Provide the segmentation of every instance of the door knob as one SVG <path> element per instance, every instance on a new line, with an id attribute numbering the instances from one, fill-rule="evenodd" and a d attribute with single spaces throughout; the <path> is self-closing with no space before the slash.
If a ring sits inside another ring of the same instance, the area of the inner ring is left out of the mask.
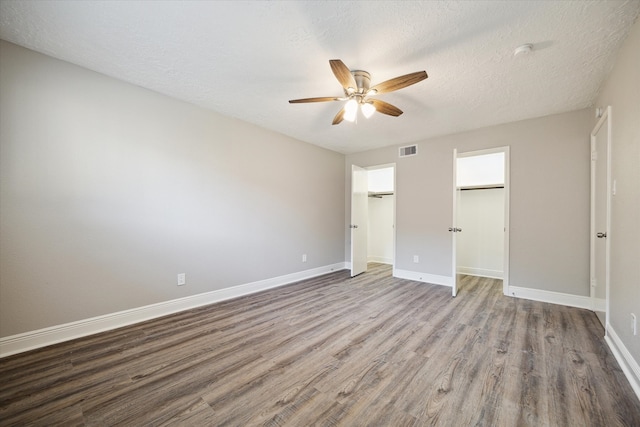
<path id="1" fill-rule="evenodd" d="M 357 227 L 359 226 L 355 224 L 351 224 L 350 227 L 350 228 L 355 229 L 359 228 Z"/>
<path id="2" fill-rule="evenodd" d="M 455 231 L 458 232 L 462 232 L 462 229 L 460 228 L 456 228 Z"/>
<path id="3" fill-rule="evenodd" d="M 449 227 L 448 230 L 449 232 L 453 232 L 455 230 L 453 228 Z"/>
<path id="4" fill-rule="evenodd" d="M 607 236 L 606 232 L 602 233 L 604 232 L 598 232 L 597 235 L 598 238 L 606 238 Z"/>

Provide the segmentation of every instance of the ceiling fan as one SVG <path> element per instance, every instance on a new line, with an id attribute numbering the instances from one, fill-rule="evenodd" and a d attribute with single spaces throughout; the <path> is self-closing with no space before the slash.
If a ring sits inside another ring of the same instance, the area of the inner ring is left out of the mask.
<path id="1" fill-rule="evenodd" d="M 428 77 L 426 71 L 419 71 L 391 79 L 370 87 L 370 75 L 367 71 L 357 70 L 351 71 L 340 59 L 329 60 L 332 71 L 343 87 L 345 97 L 319 97 L 289 100 L 289 103 L 305 103 L 335 101 L 348 101 L 334 118 L 332 124 L 336 125 L 345 120 L 354 122 L 359 106 L 366 119 L 376 112 L 396 117 L 404 112 L 392 104 L 370 97 L 376 95 L 395 91 L 422 81 Z"/>

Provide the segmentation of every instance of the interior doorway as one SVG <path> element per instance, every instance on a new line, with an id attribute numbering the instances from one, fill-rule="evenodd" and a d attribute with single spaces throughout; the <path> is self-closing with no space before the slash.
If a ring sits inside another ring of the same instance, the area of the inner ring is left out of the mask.
<path id="1" fill-rule="evenodd" d="M 453 224 L 449 230 L 452 234 L 453 243 L 452 264 L 453 286 L 452 295 L 457 296 L 460 274 L 502 279 L 504 295 L 508 293 L 509 241 L 508 237 L 509 187 L 508 161 L 509 147 L 459 153 L 454 149 L 454 171 Z"/>
<path id="2" fill-rule="evenodd" d="M 394 265 L 395 259 L 395 164 L 387 164 L 364 168 L 354 165 L 352 167 L 351 218 L 350 228 L 351 242 L 351 275 L 354 276 L 367 271 L 367 263 L 372 262 Z"/>

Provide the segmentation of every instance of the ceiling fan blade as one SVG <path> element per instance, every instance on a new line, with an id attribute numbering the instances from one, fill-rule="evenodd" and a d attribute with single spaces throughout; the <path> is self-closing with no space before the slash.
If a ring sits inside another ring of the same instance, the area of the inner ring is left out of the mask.
<path id="1" fill-rule="evenodd" d="M 376 85 L 371 88 L 370 91 L 375 90 L 377 94 L 392 92 L 414 84 L 420 82 L 428 77 L 426 71 L 419 71 L 391 79 Z"/>
<path id="2" fill-rule="evenodd" d="M 289 103 L 307 103 L 317 102 L 338 101 L 343 99 L 336 97 L 314 97 L 312 98 L 307 98 L 301 99 L 289 100 Z"/>
<path id="3" fill-rule="evenodd" d="M 342 108 L 333 119 L 332 125 L 336 125 L 342 122 L 344 118 L 345 110 L 346 109 Z"/>
<path id="4" fill-rule="evenodd" d="M 388 115 L 396 117 L 402 115 L 403 111 L 396 107 L 386 102 L 376 99 L 372 99 L 366 102 L 372 102 L 377 112 Z"/>
<path id="5" fill-rule="evenodd" d="M 337 79 L 346 91 L 351 87 L 354 91 L 357 90 L 357 84 L 354 77 L 349 69 L 342 61 L 338 59 L 334 59 L 329 61 L 332 70 Z"/>

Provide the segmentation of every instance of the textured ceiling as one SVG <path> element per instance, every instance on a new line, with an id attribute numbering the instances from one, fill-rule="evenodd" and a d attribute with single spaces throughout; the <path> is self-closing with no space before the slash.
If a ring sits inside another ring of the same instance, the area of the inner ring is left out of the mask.
<path id="1" fill-rule="evenodd" d="M 332 150 L 349 153 L 390 145 L 415 142 L 434 136 L 588 107 L 595 101 L 599 87 L 610 70 L 617 51 L 640 11 L 640 1 L 435 1 L 413 2 L 391 1 L 295 2 L 273 1 L 179 1 L 4 1 L 0 2 L 0 38 L 82 66 Z M 288 104 L 289 99 L 317 96 L 341 96 L 343 91 L 330 70 L 328 59 L 340 58 L 349 68 L 370 71 L 373 84 L 414 71 L 426 70 L 430 78 L 411 87 L 377 97 L 405 110 L 399 118 L 375 114 L 371 119 L 331 126 L 331 121 L 343 103 Z M 534 44 L 532 53 L 514 58 L 514 49 L 525 42 Z"/>

